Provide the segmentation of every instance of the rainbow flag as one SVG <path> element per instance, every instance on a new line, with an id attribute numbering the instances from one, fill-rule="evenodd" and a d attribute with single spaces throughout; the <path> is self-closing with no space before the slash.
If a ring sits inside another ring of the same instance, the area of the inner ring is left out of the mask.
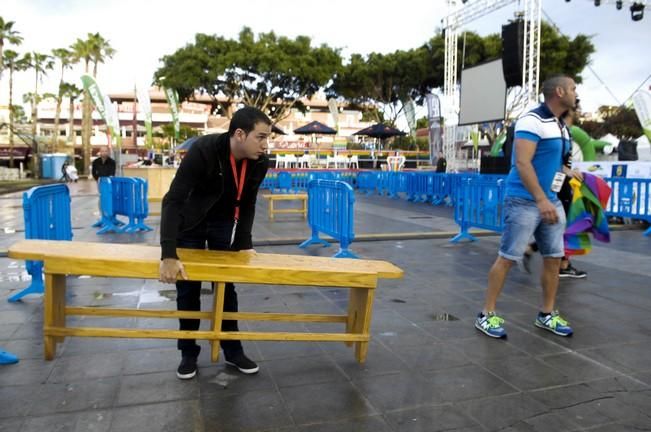
<path id="1" fill-rule="evenodd" d="M 573 179 L 569 180 L 573 193 L 572 202 L 567 217 L 567 226 L 564 234 L 565 248 L 566 255 L 584 255 L 590 252 L 592 247 L 589 235 L 591 233 L 595 239 L 604 242 L 610 242 L 610 237 L 607 218 L 603 212 L 611 194 L 611 189 L 605 181 L 599 177 L 588 173 L 583 173 L 584 182 Z"/>

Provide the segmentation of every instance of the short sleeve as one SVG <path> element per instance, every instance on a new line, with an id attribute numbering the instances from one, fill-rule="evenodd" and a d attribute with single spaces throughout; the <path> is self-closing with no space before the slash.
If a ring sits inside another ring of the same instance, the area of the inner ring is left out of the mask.
<path id="1" fill-rule="evenodd" d="M 542 134 L 540 130 L 541 128 L 541 123 L 539 119 L 532 115 L 526 115 L 517 120 L 515 127 L 514 139 L 523 139 L 539 143 Z"/>

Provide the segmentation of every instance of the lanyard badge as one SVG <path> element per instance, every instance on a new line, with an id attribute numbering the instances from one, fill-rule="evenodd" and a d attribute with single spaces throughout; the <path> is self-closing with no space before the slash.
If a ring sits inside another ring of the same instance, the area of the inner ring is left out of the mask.
<path id="1" fill-rule="evenodd" d="M 230 161 L 233 174 L 234 181 L 237 193 L 235 205 L 234 216 L 234 220 L 231 237 L 230 246 L 232 246 L 234 242 L 240 213 L 240 203 L 244 186 L 248 159 L 243 159 L 240 175 L 238 179 L 237 165 L 234 157 L 231 152 Z"/>

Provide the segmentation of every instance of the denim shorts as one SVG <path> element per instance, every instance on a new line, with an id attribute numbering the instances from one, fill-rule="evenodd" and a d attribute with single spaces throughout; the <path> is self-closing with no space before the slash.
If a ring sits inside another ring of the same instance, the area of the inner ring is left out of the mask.
<path id="1" fill-rule="evenodd" d="M 564 242 L 563 235 L 566 224 L 566 217 L 561 202 L 557 200 L 552 201 L 556 208 L 558 216 L 558 222 L 554 224 L 543 223 L 538 207 L 534 201 L 516 197 L 507 197 L 504 201 L 504 229 L 500 245 L 499 255 L 508 260 L 517 261 L 521 260 L 529 242 L 533 236 L 543 257 L 554 258 L 562 258 L 564 254 Z"/>

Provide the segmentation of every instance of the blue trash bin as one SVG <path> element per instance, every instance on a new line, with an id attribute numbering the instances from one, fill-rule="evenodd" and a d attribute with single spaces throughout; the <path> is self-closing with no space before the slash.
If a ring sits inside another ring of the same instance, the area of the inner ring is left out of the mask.
<path id="1" fill-rule="evenodd" d="M 50 179 L 54 178 L 53 167 L 53 154 L 42 154 L 41 157 L 41 178 Z"/>

